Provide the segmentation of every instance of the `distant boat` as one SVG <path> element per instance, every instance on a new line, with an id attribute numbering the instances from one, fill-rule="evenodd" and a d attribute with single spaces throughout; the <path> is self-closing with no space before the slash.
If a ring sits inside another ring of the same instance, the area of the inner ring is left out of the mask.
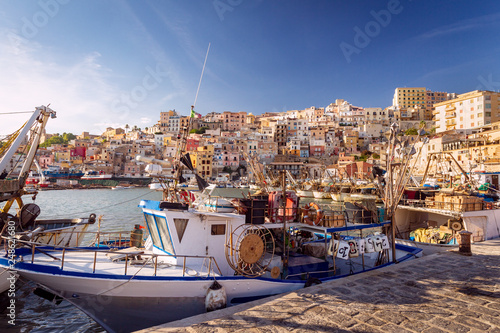
<path id="1" fill-rule="evenodd" d="M 107 174 L 103 171 L 86 171 L 82 177 L 80 178 L 83 180 L 93 180 L 97 179 L 102 180 L 106 179 L 110 179 L 114 176 L 111 174 Z"/>
<path id="2" fill-rule="evenodd" d="M 149 184 L 149 188 L 153 190 L 162 190 L 162 185 L 160 183 L 154 182 L 156 183 L 151 183 Z"/>
<path id="3" fill-rule="evenodd" d="M 46 179 L 51 179 L 55 180 L 60 179 L 77 179 L 81 178 L 84 174 L 84 173 L 80 171 L 64 169 L 58 166 L 48 166 L 47 169 L 42 171 L 43 175 Z"/>

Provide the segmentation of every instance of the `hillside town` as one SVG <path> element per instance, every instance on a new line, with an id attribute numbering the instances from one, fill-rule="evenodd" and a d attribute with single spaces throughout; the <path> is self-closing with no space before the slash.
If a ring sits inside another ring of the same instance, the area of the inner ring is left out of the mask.
<path id="1" fill-rule="evenodd" d="M 463 94 L 430 91 L 424 87 L 397 87 L 391 106 L 384 108 L 354 106 L 344 99 L 337 99 L 327 106 L 256 115 L 242 111 L 211 112 L 205 115 L 195 114 L 187 141 L 186 150 L 190 155 L 196 174 L 210 181 L 253 180 L 252 171 L 247 167 L 249 156 L 259 162 L 269 174 L 281 170 L 286 170 L 297 179 L 314 179 L 320 177 L 325 170 L 329 170 L 331 175 L 340 178 L 364 179 L 370 174 L 373 166 L 385 166 L 389 128 L 394 122 L 399 126 L 400 134 L 413 140 L 417 138 L 417 130 L 423 128 L 430 141 L 422 149 L 415 167 L 414 174 L 423 175 L 428 164 L 428 157 L 436 153 L 448 153 L 466 173 L 490 174 L 490 179 L 484 179 L 497 188 L 500 159 L 500 92 L 474 90 Z M 45 133 L 42 138 L 42 146 L 37 153 L 37 162 L 42 170 L 54 170 L 68 176 L 50 179 L 62 185 L 76 185 L 63 178 L 77 178 L 86 172 L 101 175 L 112 175 L 129 179 L 149 176 L 145 169 L 147 164 L 136 159 L 137 155 L 170 161 L 175 157 L 180 130 L 188 126 L 190 116 L 183 115 L 175 110 L 160 112 L 158 123 L 142 128 L 126 125 L 122 128 L 110 128 L 98 135 L 85 132 L 75 136 L 64 133 L 65 140 L 61 140 L 62 135 Z M 20 147 L 19 152 L 11 161 L 12 168 L 22 160 L 24 147 Z M 188 180 L 194 176 L 190 170 L 184 170 L 184 178 Z M 172 170 L 164 170 L 163 174 L 169 174 Z"/>

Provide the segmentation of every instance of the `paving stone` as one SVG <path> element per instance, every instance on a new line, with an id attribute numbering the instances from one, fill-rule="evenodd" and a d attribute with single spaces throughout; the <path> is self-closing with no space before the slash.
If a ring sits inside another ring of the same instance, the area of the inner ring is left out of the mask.
<path id="1" fill-rule="evenodd" d="M 355 326 L 350 329 L 351 332 L 368 333 L 384 332 L 375 327 L 368 325 L 364 324 L 360 324 Z"/>
<path id="2" fill-rule="evenodd" d="M 382 332 L 401 333 L 410 333 L 412 332 L 408 330 L 403 327 L 389 323 L 385 325 L 380 328 Z"/>
<path id="3" fill-rule="evenodd" d="M 479 320 L 484 323 L 487 323 L 494 327 L 500 327 L 500 317 L 496 317 L 488 315 L 483 315 Z"/>
<path id="4" fill-rule="evenodd" d="M 452 332 L 457 333 L 463 333 L 468 332 L 470 331 L 470 327 L 465 326 L 454 322 L 454 321 L 441 318 L 435 318 L 429 322 L 431 323 L 431 324 L 442 329 Z"/>
<path id="5" fill-rule="evenodd" d="M 500 312 L 500 302 L 495 302 L 497 303 L 490 303 L 484 306 L 491 309 L 499 310 Z"/>
<path id="6" fill-rule="evenodd" d="M 393 312 L 380 311 L 375 314 L 375 316 L 387 322 L 393 323 L 397 325 L 401 323 L 405 320 L 408 319 L 400 313 L 395 311 Z"/>
<path id="7" fill-rule="evenodd" d="M 481 322 L 473 318 L 466 316 L 458 316 L 455 320 L 455 322 L 463 324 L 469 327 L 475 328 L 483 330 L 487 330 L 492 327 L 491 326 L 491 325 Z"/>
<path id="8" fill-rule="evenodd" d="M 486 306 L 479 306 L 475 308 L 475 310 L 483 315 L 487 315 L 495 317 L 499 317 L 500 315 L 500 309 L 497 310 L 495 309 L 490 308 Z"/>
<path id="9" fill-rule="evenodd" d="M 406 329 L 417 332 L 421 332 L 429 328 L 431 326 L 424 321 L 420 321 L 417 319 L 415 320 L 407 320 L 401 323 L 400 326 Z M 414 319 L 416 318 L 411 318 Z"/>
<path id="10" fill-rule="evenodd" d="M 362 323 L 368 324 L 372 326 L 382 326 L 382 325 L 386 324 L 386 322 L 382 320 L 380 320 L 366 313 L 362 313 L 362 314 L 355 316 L 355 319 Z"/>
<path id="11" fill-rule="evenodd" d="M 429 328 L 422 331 L 422 333 L 448 333 L 448 332 L 439 328 L 435 327 L 429 327 Z"/>
<path id="12" fill-rule="evenodd" d="M 425 322 L 432 320 L 432 319 L 436 317 L 432 314 L 428 313 L 424 311 L 405 311 L 405 317 L 412 321 Z"/>

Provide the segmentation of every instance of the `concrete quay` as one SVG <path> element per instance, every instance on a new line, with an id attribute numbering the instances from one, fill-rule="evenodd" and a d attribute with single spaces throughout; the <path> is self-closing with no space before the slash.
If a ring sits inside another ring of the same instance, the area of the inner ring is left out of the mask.
<path id="1" fill-rule="evenodd" d="M 424 257 L 377 270 L 280 295 L 200 315 L 142 330 L 141 333 L 162 332 L 379 332 L 424 332 L 429 333 L 452 332 L 500 332 L 500 238 L 472 245 L 472 256 L 459 255 L 457 250 L 438 252 Z"/>

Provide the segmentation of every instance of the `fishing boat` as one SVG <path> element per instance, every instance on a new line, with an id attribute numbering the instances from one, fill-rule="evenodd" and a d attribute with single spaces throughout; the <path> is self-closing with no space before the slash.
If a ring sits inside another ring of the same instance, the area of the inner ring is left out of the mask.
<path id="1" fill-rule="evenodd" d="M 331 197 L 330 187 L 329 186 L 325 186 L 321 187 L 321 185 L 318 189 L 313 191 L 313 197 L 316 199 L 330 199 Z"/>
<path id="2" fill-rule="evenodd" d="M 339 202 L 343 202 L 346 198 L 350 196 L 352 191 L 352 186 L 349 182 L 344 184 L 336 184 L 332 192 L 330 192 L 331 197 L 334 201 Z"/>
<path id="3" fill-rule="evenodd" d="M 44 176 L 47 180 L 57 181 L 59 179 L 80 179 L 84 174 L 85 173 L 74 169 L 61 168 L 60 166 L 55 166 L 49 165 L 46 169 L 42 171 L 42 172 Z"/>
<path id="4" fill-rule="evenodd" d="M 114 176 L 111 174 L 107 174 L 103 171 L 99 171 L 89 170 L 84 173 L 84 175 L 80 178 L 83 180 L 101 180 L 110 179 Z"/>
<path id="5" fill-rule="evenodd" d="M 465 231 L 470 232 L 471 242 L 479 242 L 490 239 L 500 237 L 500 210 L 496 201 L 492 201 L 492 196 L 484 196 L 480 193 L 484 186 L 479 186 L 477 177 L 465 171 L 449 152 L 440 153 L 430 153 L 424 174 L 417 186 L 407 187 L 402 198 L 398 205 L 395 215 L 396 236 L 399 242 L 421 247 L 438 246 L 458 246 L 458 240 L 460 232 Z M 440 188 L 427 186 L 429 179 L 436 179 L 431 176 L 441 170 L 433 170 L 432 166 L 434 163 L 438 165 L 437 161 L 445 161 L 448 168 L 448 175 L 441 172 L 449 181 L 446 185 Z"/>
<path id="6" fill-rule="evenodd" d="M 471 233 L 471 242 L 479 242 L 500 237 L 500 210 L 494 203 L 485 201 L 481 198 L 466 192 L 442 189 L 438 191 L 429 191 L 425 188 L 410 188 L 406 193 L 411 194 L 409 198 L 401 200 L 395 214 L 395 220 L 398 242 L 409 244 L 416 246 L 443 245 L 458 246 L 458 236 L 461 231 L 467 231 Z"/>

